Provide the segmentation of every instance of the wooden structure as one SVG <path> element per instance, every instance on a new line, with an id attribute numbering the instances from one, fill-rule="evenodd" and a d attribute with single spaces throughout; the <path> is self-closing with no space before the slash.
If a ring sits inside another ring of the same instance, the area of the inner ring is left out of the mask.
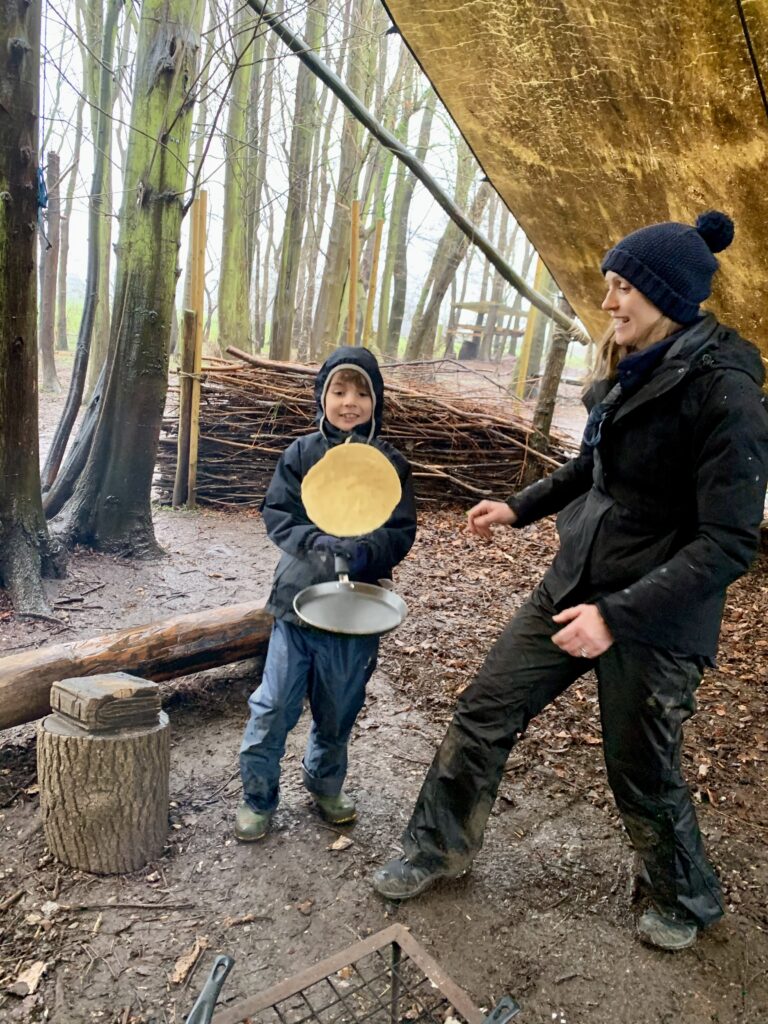
<path id="1" fill-rule="evenodd" d="M 119 672 L 88 678 L 64 679 L 51 687 L 52 714 L 43 719 L 38 728 L 37 758 L 41 813 L 48 848 L 58 860 L 76 869 L 107 875 L 138 870 L 162 853 L 168 827 L 170 748 L 168 716 L 161 710 L 158 685 Z"/>
<path id="2" fill-rule="evenodd" d="M 644 224 L 671 219 L 691 223 L 702 209 L 721 208 L 733 216 L 736 226 L 735 243 L 721 255 L 721 269 L 708 307 L 759 345 L 768 359 L 768 227 L 763 198 L 768 156 L 768 4 L 763 0 L 751 3 L 713 3 L 709 0 L 614 0 L 609 5 L 577 0 L 544 5 L 535 0 L 490 0 L 481 4 L 449 0 L 424 5 L 406 0 L 384 0 L 393 21 L 459 127 L 490 180 L 544 260 L 560 288 L 594 338 L 602 333 L 608 320 L 599 309 L 603 286 L 598 263 L 613 241 Z"/>
<path id="3" fill-rule="evenodd" d="M 122 630 L 90 639 L 44 647 L 0 658 L 0 730 L 40 718 L 50 710 L 50 689 L 53 684 L 67 677 L 86 676 L 125 670 L 145 679 L 164 680 L 263 654 L 271 632 L 272 618 L 258 601 L 192 613 Z"/>

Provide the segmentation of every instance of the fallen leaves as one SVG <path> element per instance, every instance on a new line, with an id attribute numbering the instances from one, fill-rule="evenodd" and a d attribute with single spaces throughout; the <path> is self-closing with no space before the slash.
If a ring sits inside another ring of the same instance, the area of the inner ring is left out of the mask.
<path id="1" fill-rule="evenodd" d="M 170 978 L 172 984 L 181 984 L 187 977 L 201 955 L 209 947 L 209 939 L 205 936 L 197 936 L 193 945 L 184 953 L 177 960 L 171 973 Z"/>
<path id="2" fill-rule="evenodd" d="M 347 849 L 353 845 L 353 840 L 346 836 L 340 836 L 326 848 L 330 851 L 337 852 Z"/>
<path id="3" fill-rule="evenodd" d="M 7 991 L 11 994 L 18 996 L 22 998 L 32 994 L 36 991 L 41 979 L 45 973 L 48 965 L 43 961 L 36 961 L 20 973 L 13 984 L 8 987 Z"/>

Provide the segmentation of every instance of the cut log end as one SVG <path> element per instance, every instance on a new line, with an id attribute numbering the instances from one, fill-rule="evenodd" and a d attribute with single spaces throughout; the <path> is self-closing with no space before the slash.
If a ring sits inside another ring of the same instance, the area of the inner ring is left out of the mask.
<path id="1" fill-rule="evenodd" d="M 162 853 L 167 834 L 169 802 L 170 733 L 167 714 L 161 712 L 154 726 L 108 734 L 91 734 L 53 714 L 43 719 L 38 728 L 38 772 L 44 833 L 51 853 L 60 861 L 76 869 L 99 874 L 117 874 L 139 870 Z"/>

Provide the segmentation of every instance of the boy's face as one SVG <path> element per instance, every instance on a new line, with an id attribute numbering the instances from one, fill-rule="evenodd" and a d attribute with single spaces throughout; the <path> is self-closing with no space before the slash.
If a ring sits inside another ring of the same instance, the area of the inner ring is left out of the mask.
<path id="1" fill-rule="evenodd" d="M 373 407 L 372 398 L 365 382 L 362 378 L 353 379 L 337 374 L 332 376 L 325 394 L 325 416 L 330 423 L 339 430 L 350 432 L 357 425 L 366 423 L 371 419 Z"/>

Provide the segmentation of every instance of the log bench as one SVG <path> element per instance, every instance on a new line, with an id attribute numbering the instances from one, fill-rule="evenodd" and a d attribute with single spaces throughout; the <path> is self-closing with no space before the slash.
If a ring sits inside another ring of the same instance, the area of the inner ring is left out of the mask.
<path id="1" fill-rule="evenodd" d="M 41 647 L 0 658 L 0 730 L 41 718 L 50 711 L 50 687 L 61 679 L 123 671 L 144 679 L 162 681 L 245 659 L 265 653 L 273 621 L 261 602 L 249 602 L 191 613 L 125 629 L 89 639 Z"/>

